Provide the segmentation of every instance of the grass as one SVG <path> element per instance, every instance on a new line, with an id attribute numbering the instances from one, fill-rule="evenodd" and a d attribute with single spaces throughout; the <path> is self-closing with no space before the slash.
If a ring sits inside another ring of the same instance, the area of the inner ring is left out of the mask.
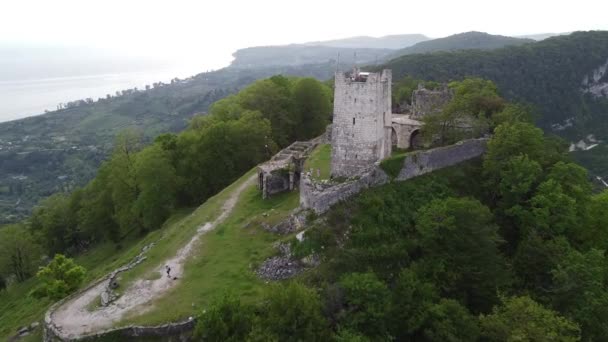
<path id="1" fill-rule="evenodd" d="M 331 144 L 320 144 L 312 151 L 310 155 L 307 159 L 304 165 L 304 170 L 307 171 L 313 168 L 313 179 L 320 180 L 329 179 L 330 175 L 331 161 Z M 320 170 L 320 176 L 317 175 L 317 170 Z"/>
<path id="2" fill-rule="evenodd" d="M 155 232 L 153 241 L 156 242 L 155 246 L 145 254 L 147 260 L 130 270 L 120 274 L 118 279 L 120 286 L 116 292 L 120 295 L 135 281 L 142 278 L 147 279 L 155 277 L 157 267 L 166 260 L 174 256 L 176 251 L 188 243 L 198 228 L 206 223 L 214 220 L 220 215 L 222 205 L 230 196 L 234 190 L 256 172 L 252 170 L 218 194 L 209 199 L 197 209 L 189 212 L 183 211 L 166 222 L 162 230 Z"/>
<path id="3" fill-rule="evenodd" d="M 153 309 L 140 316 L 130 317 L 123 323 L 156 324 L 183 319 L 197 313 L 221 292 L 231 289 L 245 300 L 255 300 L 266 284 L 257 278 L 253 272 L 254 267 L 275 252 L 272 243 L 283 238 L 267 232 L 260 227 L 263 223 L 274 224 L 283 218 L 299 204 L 298 192 L 288 192 L 264 201 L 255 186 L 251 185 L 242 194 L 232 214 L 214 230 L 204 235 L 194 257 L 188 261 L 180 284 L 154 303 Z M 88 269 L 84 286 L 132 260 L 149 243 L 156 242 L 155 246 L 146 254 L 147 260 L 122 276 L 120 290 L 124 290 L 130 282 L 140 278 L 153 279 L 160 275 L 153 270 L 188 242 L 199 226 L 216 218 L 220 213 L 221 207 L 233 191 L 256 172 L 252 170 L 195 210 L 189 209 L 180 210 L 168 220 L 162 229 L 149 233 L 145 237 L 124 242 L 119 250 L 113 243 L 104 243 L 75 258 L 76 262 Z M 6 340 L 17 332 L 18 327 L 42 320 L 45 312 L 53 302 L 47 299 L 35 299 L 27 295 L 37 284 L 36 278 L 32 278 L 23 283 L 14 285 L 6 291 L 0 292 L 0 341 Z M 92 302 L 91 309 L 98 303 Z"/>
<path id="4" fill-rule="evenodd" d="M 36 299 L 28 295 L 38 284 L 37 279 L 33 277 L 22 283 L 11 285 L 7 291 L 0 292 L 0 341 L 4 341 L 16 334 L 19 327 L 30 324 L 36 321 L 41 322 L 46 311 L 53 301 L 46 299 Z M 75 258 L 75 262 L 83 266 L 87 269 L 87 274 L 83 286 L 101 277 L 130 260 L 133 256 L 137 254 L 145 238 L 141 241 L 133 240 L 128 241 L 122 249 L 117 251 L 116 245 L 109 243 L 103 243 L 93 248 L 89 251 Z"/>
<path id="5" fill-rule="evenodd" d="M 400 172 L 403 167 L 404 161 L 408 153 L 399 153 L 401 154 L 396 154 L 381 161 L 380 166 L 390 177 L 394 179 L 398 176 Z"/>
<path id="6" fill-rule="evenodd" d="M 186 262 L 184 273 L 178 285 L 153 303 L 151 309 L 142 315 L 128 317 L 121 325 L 130 323 L 151 325 L 180 320 L 196 315 L 214 299 L 223 293 L 230 291 L 246 302 L 257 300 L 267 284 L 255 275 L 255 268 L 266 258 L 276 253 L 272 246 L 275 241 L 291 238 L 282 237 L 266 232 L 262 227 L 262 223 L 275 222 L 287 216 L 289 212 L 298 206 L 299 197 L 297 192 L 284 193 L 263 201 L 259 190 L 252 184 L 241 195 L 231 215 L 221 224 L 203 236 L 199 245 L 195 249 L 195 255 Z M 222 199 L 228 196 L 234 186 L 217 195 Z M 200 210 L 206 210 L 203 205 Z M 171 254 L 176 252 L 172 249 Z"/>

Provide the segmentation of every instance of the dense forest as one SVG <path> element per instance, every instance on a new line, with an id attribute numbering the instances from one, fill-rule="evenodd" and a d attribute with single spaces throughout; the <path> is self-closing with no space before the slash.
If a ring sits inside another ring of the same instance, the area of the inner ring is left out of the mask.
<path id="1" fill-rule="evenodd" d="M 544 129 L 576 143 L 591 133 L 600 140 L 608 140 L 608 100 L 604 97 L 597 97 L 584 91 L 583 80 L 593 74 L 594 70 L 606 63 L 608 56 L 608 31 L 591 31 L 589 32 L 576 32 L 569 35 L 549 38 L 536 43 L 487 51 L 475 50 L 408 55 L 390 61 L 377 69 L 388 68 L 393 70 L 393 77 L 397 80 L 406 76 L 430 81 L 443 82 L 462 79 L 468 76 L 480 77 L 494 81 L 506 99 L 533 106 L 532 110 L 537 123 Z M 597 149 L 575 153 L 576 159 L 596 175 L 608 177 L 608 158 L 601 144 Z M 605 76 L 599 82 L 606 82 Z"/>
<path id="2" fill-rule="evenodd" d="M 519 38 L 487 34 L 489 33 L 472 31 L 457 34 L 446 37 L 420 42 L 412 46 L 400 49 L 387 56 L 391 59 L 405 55 L 429 53 L 441 51 L 446 51 L 468 50 L 472 49 L 479 50 L 489 50 L 501 48 L 507 46 L 513 46 L 536 42 L 530 39 Z"/>

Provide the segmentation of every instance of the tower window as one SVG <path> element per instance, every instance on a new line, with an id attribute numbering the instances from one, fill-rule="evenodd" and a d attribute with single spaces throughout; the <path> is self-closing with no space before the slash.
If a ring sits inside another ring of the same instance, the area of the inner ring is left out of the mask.
<path id="1" fill-rule="evenodd" d="M 357 101 L 356 97 L 355 99 L 354 97 L 354 103 L 358 102 Z"/>
<path id="2" fill-rule="evenodd" d="M 353 117 L 353 125 L 355 125 L 355 117 Z"/>

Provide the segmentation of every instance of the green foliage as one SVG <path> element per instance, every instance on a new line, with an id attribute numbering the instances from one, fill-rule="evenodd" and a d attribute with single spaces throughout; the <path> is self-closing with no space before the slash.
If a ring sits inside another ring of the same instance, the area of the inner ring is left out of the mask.
<path id="1" fill-rule="evenodd" d="M 580 330 L 577 324 L 561 316 L 556 312 L 548 309 L 539 304 L 527 296 L 520 297 L 502 298 L 502 303 L 494 308 L 491 314 L 480 316 L 480 324 L 483 338 L 489 341 L 560 341 L 564 342 L 569 341 L 580 341 Z"/>
<path id="2" fill-rule="evenodd" d="M 73 260 L 57 253 L 54 258 L 49 264 L 38 271 L 37 276 L 42 283 L 41 291 L 44 295 L 53 299 L 60 299 L 74 291 L 79 287 L 84 279 L 86 271 L 84 267 L 76 265 Z"/>
<path id="3" fill-rule="evenodd" d="M 345 308 L 339 323 L 349 329 L 362 332 L 369 337 L 375 340 L 382 339 L 386 339 L 388 318 L 390 301 L 390 293 L 386 285 L 381 281 L 372 273 L 354 273 L 343 276 L 339 283 L 344 292 Z"/>
<path id="4" fill-rule="evenodd" d="M 194 332 L 194 339 L 202 341 L 218 342 L 225 341 L 244 341 L 249 334 L 252 328 L 253 312 L 252 307 L 243 305 L 239 299 L 230 295 L 224 295 L 219 301 L 215 302 L 198 317 L 197 323 Z"/>
<path id="5" fill-rule="evenodd" d="M 332 109 L 330 90 L 321 83 L 314 79 L 310 78 L 304 78 L 297 81 L 293 90 L 296 124 L 295 136 L 296 140 L 307 140 L 323 133 L 331 115 Z"/>
<path id="6" fill-rule="evenodd" d="M 496 299 L 496 291 L 508 283 L 509 277 L 503 258 L 498 248 L 502 241 L 490 210 L 477 200 L 465 198 L 447 198 L 440 200 L 434 200 L 419 210 L 416 222 L 416 228 L 420 237 L 420 247 L 423 260 L 420 264 L 420 272 L 427 275 L 447 295 L 460 300 L 475 312 L 490 308 Z"/>
<path id="7" fill-rule="evenodd" d="M 441 299 L 438 303 L 429 308 L 428 313 L 428 317 L 423 328 L 423 335 L 427 341 L 439 342 L 440 341 L 475 341 L 479 335 L 479 331 L 477 319 L 470 314 L 468 310 L 455 300 L 447 299 Z"/>
<path id="8" fill-rule="evenodd" d="M 588 207 L 588 213 L 589 211 L 588 220 L 585 229 L 580 232 L 579 239 L 585 247 L 593 247 L 604 250 L 608 250 L 608 190 L 604 190 L 604 191 L 591 197 L 591 200 Z"/>
<path id="9" fill-rule="evenodd" d="M 267 294 L 263 303 L 260 309 L 260 314 L 258 323 L 258 336 L 263 336 L 270 337 L 279 341 L 325 341 L 329 336 L 329 330 L 326 322 L 321 313 L 321 303 L 319 297 L 314 290 L 308 288 L 298 283 L 293 282 L 283 286 L 278 285 L 272 287 Z"/>
<path id="10" fill-rule="evenodd" d="M 381 161 L 380 166 L 392 179 L 396 178 L 399 174 L 404 165 L 404 162 L 407 155 L 405 154 L 398 154 L 400 155 L 395 155 L 387 158 Z"/>
<path id="11" fill-rule="evenodd" d="M 553 271 L 554 285 L 552 289 L 553 296 L 552 300 L 553 306 L 580 325 L 582 329 L 582 335 L 585 340 L 604 340 L 608 334 L 608 327 L 605 323 L 605 319 L 608 315 L 608 272 L 606 256 L 603 251 L 592 249 L 584 253 L 573 250 L 566 254 L 563 259 Z"/>
<path id="12" fill-rule="evenodd" d="M 392 304 L 390 318 L 394 336 L 399 340 L 406 340 L 408 336 L 413 335 L 422 328 L 429 318 L 429 310 L 439 299 L 439 292 L 434 284 L 420 279 L 418 274 L 413 269 L 403 269 L 395 282 L 392 294 Z"/>
<path id="13" fill-rule="evenodd" d="M 170 215 L 174 207 L 176 200 L 176 190 L 177 184 L 176 173 L 167 152 L 157 145 L 153 145 L 145 149 L 138 154 L 134 167 L 135 176 L 137 180 L 139 193 L 137 198 L 133 204 L 137 216 L 142 218 L 142 224 L 145 229 L 151 230 L 159 228 Z"/>
<path id="14" fill-rule="evenodd" d="M 489 131 L 492 118 L 494 114 L 502 110 L 504 106 L 504 101 L 498 94 L 498 90 L 495 84 L 491 81 L 478 78 L 467 78 L 462 81 L 455 81 L 450 83 L 449 86 L 454 95 L 451 101 L 444 107 L 440 113 L 423 117 L 424 124 L 422 132 L 426 140 L 430 142 L 438 140 L 441 145 L 450 144 L 467 137 L 475 137 Z M 465 130 L 463 126 L 471 128 Z"/>
<path id="15" fill-rule="evenodd" d="M 10 225 L 0 229 L 0 278 L 2 279 L 0 288 L 6 287 L 5 279 L 14 274 L 17 281 L 21 282 L 32 276 L 35 272 L 40 261 L 41 253 L 41 247 L 34 242 L 29 230 L 25 227 L 21 225 Z"/>
<path id="16" fill-rule="evenodd" d="M 366 192 L 358 197 L 351 203 L 346 203 L 333 210 L 328 219 L 328 228 L 339 238 L 333 239 L 344 246 L 332 262 L 335 272 L 339 274 L 346 272 L 365 272 L 371 269 L 381 278 L 388 280 L 397 276 L 400 269 L 408 266 L 411 260 L 410 255 L 417 253 L 416 236 L 414 221 L 416 211 L 430 201 L 437 198 L 443 198 L 452 194 L 446 178 L 429 176 L 420 177 L 412 181 L 396 183 L 379 187 Z M 349 239 L 342 243 L 343 237 L 347 231 Z"/>

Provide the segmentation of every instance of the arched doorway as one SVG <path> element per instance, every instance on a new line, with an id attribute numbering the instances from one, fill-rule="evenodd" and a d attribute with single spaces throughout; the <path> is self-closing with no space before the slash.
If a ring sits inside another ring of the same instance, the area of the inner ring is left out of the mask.
<path id="1" fill-rule="evenodd" d="M 423 147 L 422 138 L 418 129 L 417 129 L 413 131 L 410 136 L 410 145 L 409 143 L 410 149 L 418 149 L 422 147 Z"/>

